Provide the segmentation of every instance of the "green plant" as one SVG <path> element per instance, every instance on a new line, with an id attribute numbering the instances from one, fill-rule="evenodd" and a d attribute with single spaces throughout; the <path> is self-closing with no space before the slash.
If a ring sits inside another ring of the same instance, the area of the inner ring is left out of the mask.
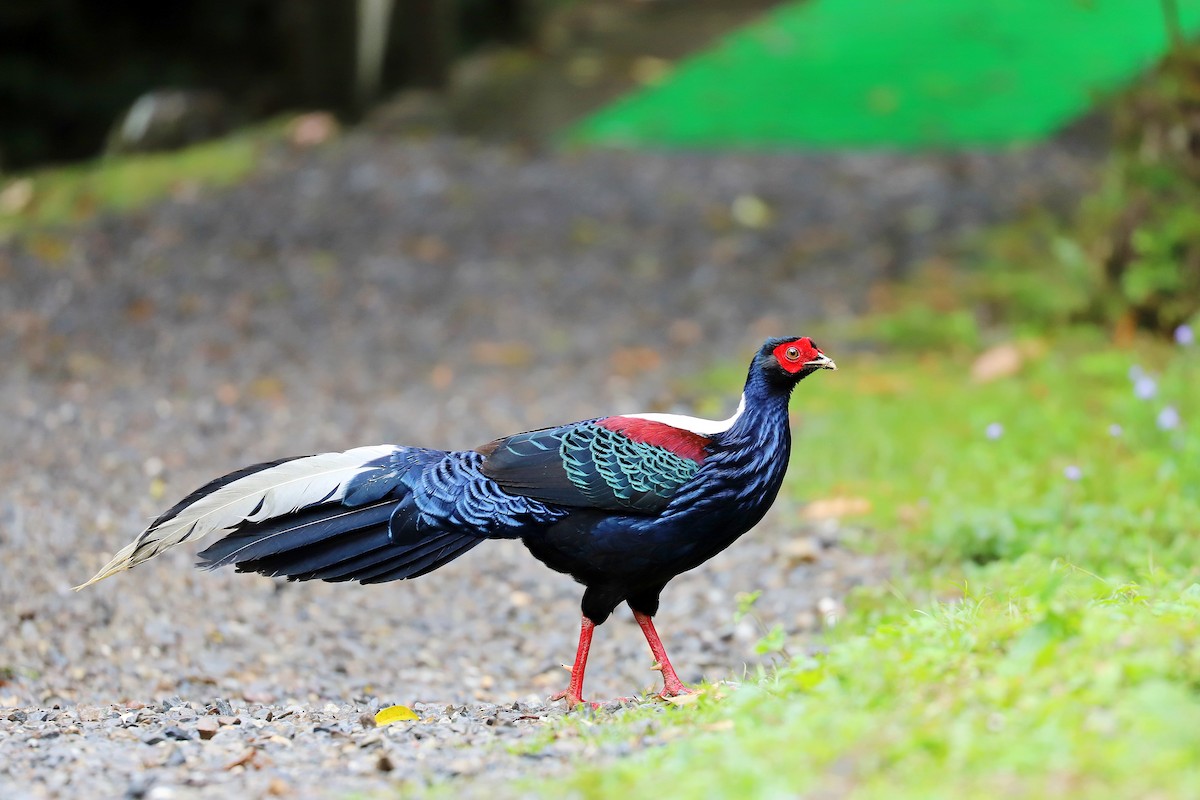
<path id="1" fill-rule="evenodd" d="M 757 612 L 755 606 L 762 594 L 761 589 L 756 591 L 739 593 L 736 597 L 737 609 L 734 616 L 735 622 L 747 617 L 753 620 L 761 634 L 761 638 L 756 644 L 756 652 L 761 655 L 781 656 L 785 661 L 791 661 L 792 657 L 786 646 L 787 639 L 786 632 L 782 625 L 776 625 L 768 627 Z"/>
<path id="2" fill-rule="evenodd" d="M 898 333 L 928 346 L 943 341 L 975 342 L 979 335 L 960 316 L 976 317 L 983 325 L 999 321 L 1015 327 L 1043 332 L 1068 324 L 1099 324 L 1126 337 L 1136 328 L 1166 335 L 1200 312 L 1200 46 L 1179 39 L 1157 68 L 1112 102 L 1114 147 L 1102 169 L 1100 186 L 1081 202 L 1077 210 L 1064 220 L 1041 211 L 985 234 L 973 249 L 966 275 L 947 282 L 945 270 L 934 269 L 918 274 L 916 285 L 899 290 L 909 294 L 937 292 L 943 296 L 936 313 L 911 302 L 874 319 L 867 337 L 892 341 Z M 1178 28 L 1173 3 L 1163 2 L 1168 31 Z M 947 303 L 946 291 L 957 292 L 957 304 Z"/>

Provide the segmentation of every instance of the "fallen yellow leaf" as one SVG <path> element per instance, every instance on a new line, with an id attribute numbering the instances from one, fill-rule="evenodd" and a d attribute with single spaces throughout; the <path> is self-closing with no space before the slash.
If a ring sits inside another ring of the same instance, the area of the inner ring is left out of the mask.
<path id="1" fill-rule="evenodd" d="M 374 718 L 377 725 L 381 726 L 397 722 L 415 721 L 419 720 L 419 716 L 411 709 L 405 706 L 397 705 L 382 709 L 376 713 Z"/>
<path id="2" fill-rule="evenodd" d="M 870 513 L 872 506 L 868 499 L 856 497 L 832 497 L 809 502 L 801 512 L 801 517 L 810 520 L 833 519 Z"/>
<path id="3" fill-rule="evenodd" d="M 662 364 L 662 356 L 651 348 L 640 346 L 615 349 L 610 356 L 611 371 L 623 377 L 633 377 L 645 373 L 657 371 Z"/>
<path id="4" fill-rule="evenodd" d="M 978 383 L 985 383 L 1015 375 L 1019 372 L 1024 362 L 1024 355 L 1019 347 L 1012 343 L 1003 343 L 990 348 L 977 357 L 971 368 L 971 378 Z"/>
<path id="5" fill-rule="evenodd" d="M 486 340 L 474 343 L 471 347 L 471 357 L 474 362 L 488 366 L 511 367 L 520 368 L 528 366 L 533 363 L 535 355 L 532 349 L 527 345 L 521 342 L 491 341 Z"/>
<path id="6" fill-rule="evenodd" d="M 754 195 L 744 194 L 736 197 L 731 206 L 731 215 L 735 222 L 745 227 L 753 229 L 762 229 L 768 227 L 773 217 L 772 209 L 763 199 Z"/>

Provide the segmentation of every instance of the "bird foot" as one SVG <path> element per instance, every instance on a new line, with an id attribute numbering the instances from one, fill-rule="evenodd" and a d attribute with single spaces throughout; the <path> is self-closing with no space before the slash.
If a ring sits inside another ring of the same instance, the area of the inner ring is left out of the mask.
<path id="1" fill-rule="evenodd" d="M 567 705 L 568 709 L 574 709 L 580 706 L 590 706 L 594 711 L 600 708 L 604 705 L 598 702 L 590 701 L 586 701 L 578 694 L 573 693 L 569 690 L 565 690 L 552 695 L 549 699 L 550 703 L 560 700 L 565 700 Z"/>
<path id="2" fill-rule="evenodd" d="M 565 690 L 552 695 L 549 699 L 550 703 L 560 700 L 566 700 L 568 709 L 575 709 L 582 705 L 589 707 L 593 710 L 598 710 L 607 707 L 621 705 L 632 704 L 638 702 L 636 698 L 630 697 L 618 697 L 606 702 L 586 701 L 581 696 L 571 694 L 569 690 Z"/>
<path id="3" fill-rule="evenodd" d="M 668 681 L 659 695 L 663 699 L 685 695 L 696 694 L 697 690 L 691 688 L 677 680 L 672 682 Z"/>

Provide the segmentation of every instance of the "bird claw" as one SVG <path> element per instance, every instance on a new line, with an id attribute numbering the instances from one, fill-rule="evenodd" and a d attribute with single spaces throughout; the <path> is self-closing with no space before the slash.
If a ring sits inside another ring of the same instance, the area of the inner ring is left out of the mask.
<path id="1" fill-rule="evenodd" d="M 664 699 L 686 695 L 696 694 L 697 690 L 691 688 L 678 681 L 671 683 L 667 683 L 659 694 L 660 697 Z"/>
<path id="2" fill-rule="evenodd" d="M 598 710 L 610 706 L 633 704 L 638 702 L 636 698 L 630 697 L 618 697 L 606 702 L 586 701 L 580 696 L 571 694 L 569 690 L 565 690 L 552 695 L 549 699 L 550 703 L 560 700 L 566 700 L 568 709 L 575 709 L 581 706 L 590 707 L 591 710 Z"/>
<path id="3" fill-rule="evenodd" d="M 559 700 L 565 700 L 567 704 L 568 709 L 575 709 L 581 706 L 588 706 L 593 710 L 600 709 L 604 704 L 592 701 L 585 701 L 581 696 L 571 693 L 570 690 L 565 690 L 552 695 L 549 699 L 550 702 L 555 702 Z"/>

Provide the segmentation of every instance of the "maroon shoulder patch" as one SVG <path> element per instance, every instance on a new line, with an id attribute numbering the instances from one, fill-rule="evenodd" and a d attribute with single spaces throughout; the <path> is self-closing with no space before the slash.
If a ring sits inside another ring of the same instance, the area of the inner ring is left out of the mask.
<path id="1" fill-rule="evenodd" d="M 633 441 L 661 447 L 676 455 L 690 460 L 698 464 L 703 462 L 707 452 L 706 447 L 710 440 L 707 436 L 660 422 L 633 417 L 612 416 L 598 420 L 595 424 L 610 430 L 621 433 Z"/>

